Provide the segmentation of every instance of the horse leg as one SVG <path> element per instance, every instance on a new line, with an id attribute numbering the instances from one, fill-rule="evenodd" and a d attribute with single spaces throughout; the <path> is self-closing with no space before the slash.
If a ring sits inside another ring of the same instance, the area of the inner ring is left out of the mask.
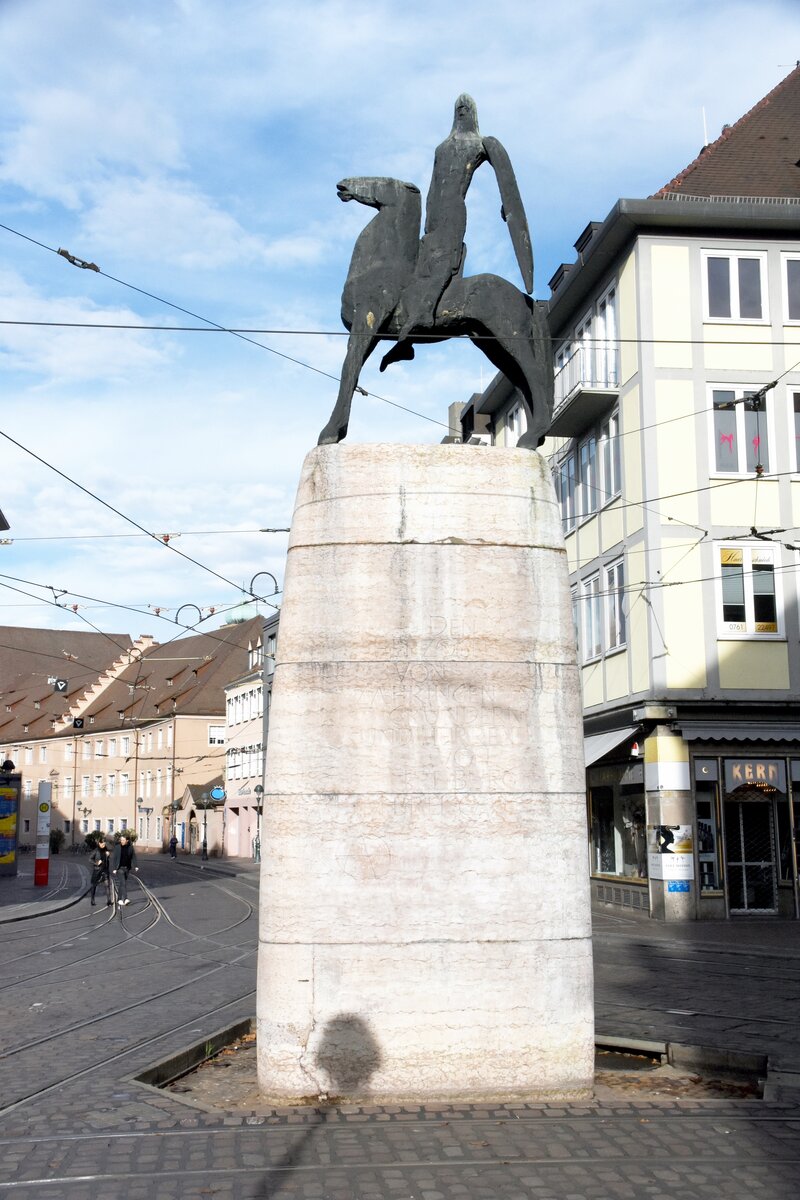
<path id="1" fill-rule="evenodd" d="M 340 385 L 336 403 L 330 418 L 318 437 L 318 445 L 335 444 L 343 440 L 347 432 L 353 396 L 362 367 L 377 344 L 378 338 L 370 332 L 351 329 L 340 381 Z"/>

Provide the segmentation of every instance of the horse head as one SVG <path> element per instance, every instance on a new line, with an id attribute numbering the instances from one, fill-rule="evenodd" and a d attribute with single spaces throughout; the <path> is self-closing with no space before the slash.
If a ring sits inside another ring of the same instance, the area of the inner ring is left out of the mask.
<path id="1" fill-rule="evenodd" d="M 365 205 L 378 209 L 408 202 L 413 196 L 420 197 L 420 192 L 416 186 L 390 177 L 352 177 L 344 179 L 337 184 L 337 193 L 343 202 L 354 200 Z"/>

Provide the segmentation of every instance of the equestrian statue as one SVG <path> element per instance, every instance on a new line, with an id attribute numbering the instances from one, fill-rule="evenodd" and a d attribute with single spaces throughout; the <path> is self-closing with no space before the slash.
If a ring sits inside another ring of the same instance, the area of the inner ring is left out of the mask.
<path id="1" fill-rule="evenodd" d="M 379 211 L 357 238 L 342 298 L 342 320 L 350 334 L 335 408 L 317 443 L 336 444 L 346 436 L 352 399 L 362 367 L 380 340 L 394 342 L 381 361 L 381 371 L 394 362 L 414 358 L 414 345 L 467 335 L 520 392 L 528 424 L 517 445 L 533 449 L 542 443 L 550 423 L 553 404 L 553 376 L 544 303 L 533 301 L 533 258 L 526 216 L 507 152 L 496 139 L 479 134 L 476 105 L 468 95 L 458 97 L 452 131 L 435 152 L 433 172 L 427 199 L 424 235 L 420 240 L 421 198 L 418 187 L 392 178 L 376 177 L 346 178 L 336 186 L 341 201 L 355 200 Z M 493 273 L 464 277 L 466 217 L 466 194 L 475 171 L 485 161 L 494 169 L 501 197 L 501 216 L 508 226 L 526 293 Z"/>

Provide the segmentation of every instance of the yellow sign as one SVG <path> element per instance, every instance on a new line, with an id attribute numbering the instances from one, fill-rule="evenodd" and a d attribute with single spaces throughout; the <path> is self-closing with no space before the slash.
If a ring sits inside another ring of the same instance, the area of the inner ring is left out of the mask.
<path id="1" fill-rule="evenodd" d="M 39 812 L 45 813 L 49 811 L 50 805 L 46 802 L 42 802 L 39 806 Z"/>

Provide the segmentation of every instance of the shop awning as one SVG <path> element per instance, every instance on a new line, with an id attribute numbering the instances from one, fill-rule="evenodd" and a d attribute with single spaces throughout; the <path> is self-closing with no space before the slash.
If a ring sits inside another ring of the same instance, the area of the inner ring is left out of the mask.
<path id="1" fill-rule="evenodd" d="M 678 726 L 685 741 L 736 742 L 800 742 L 800 723 L 776 723 L 708 721 L 680 721 Z"/>
<path id="2" fill-rule="evenodd" d="M 589 766 L 596 762 L 622 743 L 632 739 L 638 732 L 639 726 L 630 726 L 608 732 L 590 736 L 584 738 L 585 766 Z"/>

